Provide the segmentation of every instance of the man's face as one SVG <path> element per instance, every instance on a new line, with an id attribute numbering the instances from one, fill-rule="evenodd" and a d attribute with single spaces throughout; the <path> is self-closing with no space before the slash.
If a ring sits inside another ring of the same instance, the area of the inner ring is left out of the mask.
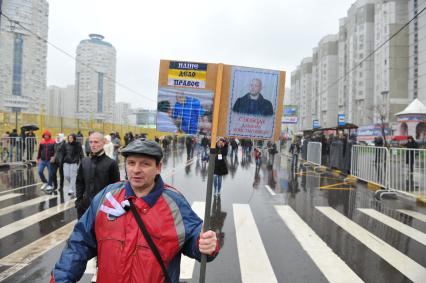
<path id="1" fill-rule="evenodd" d="M 90 148 L 92 153 L 96 153 L 100 152 L 103 148 L 105 144 L 104 138 L 101 136 L 96 134 L 92 134 L 89 138 L 89 142 Z"/>
<path id="2" fill-rule="evenodd" d="M 177 100 L 178 102 L 183 104 L 185 101 L 185 96 L 182 94 L 178 94 L 177 96 Z"/>
<path id="3" fill-rule="evenodd" d="M 128 179 L 133 189 L 136 189 L 140 191 L 149 188 L 153 186 L 156 175 L 160 173 L 162 164 L 161 161 L 157 166 L 155 159 L 151 157 L 140 155 L 130 156 L 126 158 L 126 167 Z"/>
<path id="4" fill-rule="evenodd" d="M 250 93 L 252 94 L 256 94 L 260 92 L 261 90 L 261 83 L 257 80 L 252 80 L 250 86 Z"/>

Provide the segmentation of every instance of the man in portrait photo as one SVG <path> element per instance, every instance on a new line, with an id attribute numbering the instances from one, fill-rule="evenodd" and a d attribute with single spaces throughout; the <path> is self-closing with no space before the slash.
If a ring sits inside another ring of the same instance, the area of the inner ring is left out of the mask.
<path id="1" fill-rule="evenodd" d="M 262 81 L 258 78 L 253 78 L 250 84 L 250 91 L 243 96 L 237 99 L 235 103 L 232 108 L 232 112 L 233 111 L 237 113 L 254 115 L 267 116 L 273 116 L 273 106 L 271 102 L 263 97 L 261 93 L 262 87 Z"/>
<path id="2" fill-rule="evenodd" d="M 176 98 L 176 102 L 173 109 L 172 114 L 172 118 L 174 119 L 177 126 L 180 130 L 187 134 L 196 134 L 198 130 L 198 126 L 199 118 L 203 115 L 204 111 L 202 107 L 199 99 L 192 96 L 186 95 L 183 91 L 177 93 Z"/>

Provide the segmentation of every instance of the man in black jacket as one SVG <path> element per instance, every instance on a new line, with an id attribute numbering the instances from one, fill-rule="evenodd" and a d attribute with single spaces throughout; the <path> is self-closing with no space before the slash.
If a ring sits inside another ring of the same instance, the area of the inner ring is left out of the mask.
<path id="1" fill-rule="evenodd" d="M 91 151 L 90 156 L 83 158 L 77 173 L 76 190 L 76 206 L 78 218 L 81 217 L 89 206 L 93 198 L 97 193 L 108 185 L 120 181 L 120 175 L 117 163 L 106 155 L 103 149 L 105 142 L 104 135 L 98 132 L 93 132 L 89 138 L 89 142 Z"/>
<path id="2" fill-rule="evenodd" d="M 271 116 L 274 114 L 273 110 L 273 106 L 271 102 L 263 97 L 260 92 L 262 88 L 262 82 L 259 78 L 254 78 L 251 82 L 250 87 L 250 91 L 243 96 L 237 99 L 233 106 L 232 111 L 243 114 L 255 115 L 266 116 Z"/>

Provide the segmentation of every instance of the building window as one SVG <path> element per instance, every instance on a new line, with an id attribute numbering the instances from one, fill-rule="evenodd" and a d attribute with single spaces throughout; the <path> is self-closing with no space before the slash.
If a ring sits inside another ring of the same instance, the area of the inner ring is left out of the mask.
<path id="1" fill-rule="evenodd" d="M 18 95 L 18 96 L 22 95 L 22 72 L 23 50 L 23 35 L 21 34 L 16 33 L 15 35 L 14 46 L 13 69 L 13 78 L 12 95 Z"/>
<path id="2" fill-rule="evenodd" d="M 98 73 L 98 83 L 97 100 L 97 111 L 98 113 L 102 113 L 103 111 L 103 98 L 104 90 L 103 86 L 104 78 L 104 74 L 99 72 Z"/>

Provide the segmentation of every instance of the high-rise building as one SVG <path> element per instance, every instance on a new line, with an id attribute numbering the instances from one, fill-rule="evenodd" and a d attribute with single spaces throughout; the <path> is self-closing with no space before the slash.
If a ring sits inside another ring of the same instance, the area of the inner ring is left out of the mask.
<path id="1" fill-rule="evenodd" d="M 357 0 L 348 11 L 346 22 L 346 31 L 347 35 L 346 40 L 347 48 L 346 59 L 348 64 L 346 65 L 347 69 L 347 103 L 348 110 L 347 117 L 347 121 L 360 125 L 367 125 L 373 123 L 374 83 L 374 56 L 367 57 L 374 49 L 374 6 L 377 0 Z"/>
<path id="2" fill-rule="evenodd" d="M 335 39 L 331 40 L 326 37 L 320 42 L 319 46 L 313 49 L 312 62 L 312 92 L 311 107 L 313 118 L 320 120 L 322 126 L 333 126 L 338 114 L 346 114 L 346 121 L 362 126 L 388 122 L 395 130 L 396 122 L 395 114 L 404 109 L 415 97 L 426 104 L 426 10 L 426 0 L 358 0 L 349 9 L 345 18 L 339 20 L 339 31 Z M 296 80 L 296 76 L 301 76 L 300 65 L 297 70 L 293 73 L 291 82 L 292 92 L 301 95 L 300 91 L 303 84 L 300 78 Z M 325 50 L 329 51 L 332 45 L 333 54 L 327 54 L 328 62 L 322 62 Z M 303 108 L 303 101 L 295 96 L 298 105 Z M 328 48 L 320 48 L 327 41 Z M 338 112 L 329 116 L 330 111 Z M 334 88 L 336 81 L 337 93 Z M 324 91 L 333 89 L 330 93 Z M 307 129 L 304 123 L 302 129 Z"/>
<path id="3" fill-rule="evenodd" d="M 408 0 L 408 18 L 410 19 L 415 18 L 409 26 L 409 74 L 408 93 L 410 101 L 417 98 L 424 104 L 426 104 L 426 10 L 416 17 L 414 16 L 423 10 L 426 6 L 426 0 Z"/>
<path id="4" fill-rule="evenodd" d="M 7 111 L 36 113 L 40 112 L 42 105 L 46 103 L 46 95 L 47 45 L 46 40 L 48 36 L 48 22 L 49 8 L 47 0 L 2 0 L 2 10 L 4 15 L 0 20 L 0 110 Z M 7 16 L 10 20 L 6 19 Z"/>
<path id="5" fill-rule="evenodd" d="M 113 118 L 114 123 L 118 124 L 127 125 L 129 124 L 129 116 L 131 113 L 132 112 L 130 103 L 121 102 L 117 102 L 116 104 L 115 102 L 115 107 L 114 111 Z"/>
<path id="6" fill-rule="evenodd" d="M 300 71 L 300 107 L 299 105 L 300 125 L 304 128 L 309 128 L 312 123 L 312 57 L 308 57 L 301 60 Z"/>
<path id="7" fill-rule="evenodd" d="M 89 34 L 90 39 L 86 39 L 81 41 L 77 48 L 76 65 L 76 78 L 75 80 L 77 113 L 80 118 L 87 119 L 93 119 L 105 121 L 112 121 L 115 104 L 115 88 L 116 66 L 116 50 L 111 44 L 105 41 L 103 36 L 98 34 Z"/>
<path id="8" fill-rule="evenodd" d="M 336 82 L 338 79 L 338 35 L 327 35 L 321 39 L 316 50 L 316 59 L 315 66 L 316 76 L 312 83 L 316 88 L 317 93 L 312 93 L 313 97 L 311 99 L 316 99 L 316 109 L 315 114 L 320 123 L 321 127 L 329 127 L 336 126 L 337 122 L 338 106 L 337 102 L 338 98 L 338 86 Z"/>
<path id="9" fill-rule="evenodd" d="M 292 72 L 291 73 L 291 97 L 290 104 L 299 106 L 299 120 L 296 126 L 297 131 L 298 130 L 302 129 L 302 121 L 300 111 L 300 104 L 301 106 L 300 97 L 300 66 L 298 66 L 296 70 Z"/>
<path id="10" fill-rule="evenodd" d="M 396 121 L 395 114 L 403 110 L 409 104 L 408 95 L 408 69 L 409 63 L 408 32 L 408 28 L 401 29 L 408 20 L 408 0 L 393 0 L 389 1 L 381 1 L 375 5 L 375 33 L 374 48 L 376 51 L 374 55 L 374 102 L 373 123 L 377 124 L 383 122 L 387 123 Z M 395 37 L 391 36 L 399 32 Z"/>
<path id="11" fill-rule="evenodd" d="M 51 116 L 71 118 L 75 118 L 76 107 L 75 100 L 75 90 L 74 85 L 69 85 L 63 88 L 56 86 L 48 86 L 47 105 L 47 114 Z"/>

